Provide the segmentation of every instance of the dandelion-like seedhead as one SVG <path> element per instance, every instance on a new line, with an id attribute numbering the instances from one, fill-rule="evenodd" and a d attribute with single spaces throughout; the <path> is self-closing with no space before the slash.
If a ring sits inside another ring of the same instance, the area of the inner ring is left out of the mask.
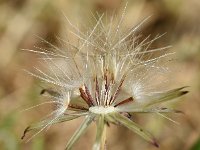
<path id="1" fill-rule="evenodd" d="M 148 37 L 139 42 L 136 32 L 138 29 L 148 18 L 142 21 L 138 26 L 126 31 L 121 30 L 124 17 L 124 11 L 121 17 L 116 24 L 116 16 L 112 15 L 109 19 L 103 15 L 96 14 L 94 18 L 96 22 L 95 26 L 86 32 L 83 32 L 66 18 L 69 23 L 74 30 L 70 32 L 78 39 L 78 44 L 58 38 L 58 40 L 62 42 L 65 47 L 63 50 L 43 39 L 42 40 L 51 46 L 54 50 L 50 51 L 45 49 L 33 50 L 27 49 L 29 51 L 42 55 L 42 62 L 49 70 L 45 72 L 38 68 L 35 68 L 36 72 L 27 72 L 30 74 L 50 84 L 52 88 L 42 90 L 41 94 L 45 94 L 51 97 L 52 100 L 41 104 L 52 103 L 56 105 L 56 109 L 51 113 L 47 119 L 27 127 L 22 138 L 23 138 L 28 131 L 35 130 L 39 130 L 29 140 L 51 125 L 67 121 L 81 117 L 85 118 L 83 122 L 68 142 L 66 149 L 71 149 L 74 144 L 86 130 L 92 122 L 96 122 L 97 128 L 96 139 L 93 148 L 95 150 L 103 149 L 105 144 L 106 136 L 106 129 L 109 124 L 121 125 L 126 127 L 157 147 L 158 144 L 153 136 L 139 125 L 134 122 L 131 118 L 132 115 L 143 112 L 161 114 L 172 112 L 181 112 L 176 110 L 160 106 L 161 103 L 168 101 L 181 96 L 187 93 L 183 87 L 170 90 L 165 90 L 157 89 L 158 85 L 166 84 L 161 79 L 166 74 L 167 68 L 160 65 L 162 60 L 173 54 L 166 52 L 167 47 L 155 49 L 149 49 L 152 43 L 160 37 L 159 35 L 150 41 Z M 154 56 L 155 52 L 162 52 L 162 55 Z"/>

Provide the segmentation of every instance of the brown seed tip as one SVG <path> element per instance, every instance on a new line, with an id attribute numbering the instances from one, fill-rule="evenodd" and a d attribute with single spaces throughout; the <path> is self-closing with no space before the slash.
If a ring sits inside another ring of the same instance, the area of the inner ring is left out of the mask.
<path id="1" fill-rule="evenodd" d="M 42 89 L 40 93 L 40 95 L 43 95 L 46 91 L 46 89 Z"/>
<path id="2" fill-rule="evenodd" d="M 155 141 L 154 141 L 153 145 L 158 148 L 159 148 L 159 144 Z"/>
<path id="3" fill-rule="evenodd" d="M 152 143 L 155 147 L 159 148 L 159 145 L 156 139 L 153 139 Z"/>
<path id="4" fill-rule="evenodd" d="M 176 113 L 186 114 L 182 111 L 180 110 L 175 110 L 175 114 Z"/>
<path id="5" fill-rule="evenodd" d="M 182 90 L 181 95 L 184 95 L 188 93 L 190 91 L 183 91 Z"/>
<path id="6" fill-rule="evenodd" d="M 25 129 L 21 138 L 23 140 L 30 127 L 31 126 L 28 127 Z"/>

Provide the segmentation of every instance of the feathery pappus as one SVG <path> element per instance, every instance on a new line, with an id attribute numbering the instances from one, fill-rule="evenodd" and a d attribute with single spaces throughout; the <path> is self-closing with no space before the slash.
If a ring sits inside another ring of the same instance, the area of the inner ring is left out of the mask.
<path id="1" fill-rule="evenodd" d="M 62 49 L 41 38 L 41 40 L 52 47 L 52 51 L 40 48 L 36 50 L 25 49 L 28 51 L 33 52 L 42 56 L 42 62 L 46 66 L 48 71 L 44 71 L 36 67 L 34 73 L 27 71 L 31 75 L 53 86 L 51 89 L 47 88 L 42 90 L 40 94 L 46 94 L 51 97 L 51 101 L 42 103 L 43 104 L 55 104 L 56 108 L 51 112 L 50 117 L 42 121 L 29 126 L 25 130 L 22 139 L 24 138 L 27 132 L 34 130 L 39 130 L 28 141 L 45 129 L 55 124 L 72 120 L 83 116 L 85 119 L 68 142 L 66 146 L 67 150 L 71 149 L 74 144 L 83 134 L 93 121 L 97 124 L 96 138 L 93 147 L 94 150 L 104 149 L 106 138 L 106 128 L 111 124 L 120 125 L 124 126 L 140 136 L 150 143 L 157 147 L 159 146 L 152 134 L 147 131 L 133 120 L 131 116 L 137 113 L 150 113 L 163 114 L 172 112 L 177 113 L 182 111 L 160 106 L 164 102 L 170 101 L 183 95 L 189 92 L 185 90 L 186 86 L 174 89 L 162 90 L 156 87 L 160 84 L 165 84 L 160 77 L 165 76 L 167 68 L 159 63 L 164 59 L 174 54 L 165 51 L 170 47 L 150 49 L 150 45 L 161 36 L 158 36 L 151 40 L 148 37 L 139 41 L 136 33 L 138 30 L 148 18 L 144 19 L 140 24 L 126 31 L 121 30 L 125 13 L 124 11 L 120 18 L 116 21 L 117 16 L 113 15 L 105 22 L 104 15 L 97 14 L 94 18 L 96 22 L 93 28 L 88 29 L 87 32 L 82 32 L 78 27 L 74 25 L 66 18 L 73 30 L 75 30 L 70 32 L 78 39 L 78 43 L 74 44 L 73 42 L 68 41 L 58 38 L 66 47 Z M 157 52 L 163 52 L 158 57 L 153 54 Z"/>

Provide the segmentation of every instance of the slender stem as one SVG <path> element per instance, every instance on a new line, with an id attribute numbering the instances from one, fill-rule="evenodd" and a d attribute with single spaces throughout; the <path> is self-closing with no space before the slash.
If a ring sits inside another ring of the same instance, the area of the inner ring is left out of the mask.
<path id="1" fill-rule="evenodd" d="M 105 123 L 104 128 L 102 132 L 103 132 L 102 135 L 103 133 L 101 141 L 101 146 L 100 150 L 106 150 L 107 149 L 106 146 L 107 148 L 106 141 L 106 132 L 107 128 L 106 130 L 107 127 Z"/>

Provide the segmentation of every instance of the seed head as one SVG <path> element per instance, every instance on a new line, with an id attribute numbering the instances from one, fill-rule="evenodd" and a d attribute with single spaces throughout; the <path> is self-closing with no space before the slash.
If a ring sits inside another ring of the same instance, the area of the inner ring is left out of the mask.
<path id="1" fill-rule="evenodd" d="M 42 55 L 42 62 L 47 66 L 48 71 L 43 71 L 37 68 L 35 73 L 27 72 L 30 74 L 52 85 L 54 89 L 45 89 L 40 93 L 48 95 L 53 99 L 50 103 L 56 104 L 56 109 L 51 113 L 50 117 L 38 123 L 32 125 L 27 128 L 24 133 L 23 138 L 28 131 L 40 129 L 33 137 L 46 128 L 54 124 L 74 119 L 80 117 L 86 118 L 68 142 L 66 149 L 70 149 L 92 122 L 96 122 L 97 126 L 97 130 L 95 143 L 93 149 L 97 150 L 104 147 L 105 139 L 105 130 L 108 124 L 123 125 L 157 147 L 159 147 L 154 137 L 147 131 L 131 120 L 131 115 L 135 113 L 146 112 L 161 114 L 171 112 L 181 112 L 173 109 L 160 107 L 159 104 L 171 100 L 187 93 L 183 87 L 164 91 L 156 88 L 156 84 L 166 84 L 159 79 L 164 76 L 167 70 L 160 62 L 173 53 L 168 53 L 165 51 L 168 47 L 153 49 L 148 49 L 154 41 L 161 36 L 158 36 L 151 40 L 147 37 L 139 43 L 136 34 L 137 29 L 148 19 L 144 19 L 138 26 L 126 31 L 120 31 L 124 17 L 124 12 L 116 25 L 115 15 L 110 18 L 110 21 L 107 25 L 104 21 L 104 15 L 97 14 L 96 23 L 94 27 L 85 33 L 80 30 L 70 22 L 69 23 L 76 32 L 70 31 L 78 39 L 79 43 L 77 44 L 58 38 L 65 46 L 64 51 L 43 39 L 41 39 L 53 48 L 53 51 L 48 51 L 44 49 L 37 50 L 27 50 Z M 162 52 L 163 54 L 159 56 L 153 56 L 157 52 Z"/>

